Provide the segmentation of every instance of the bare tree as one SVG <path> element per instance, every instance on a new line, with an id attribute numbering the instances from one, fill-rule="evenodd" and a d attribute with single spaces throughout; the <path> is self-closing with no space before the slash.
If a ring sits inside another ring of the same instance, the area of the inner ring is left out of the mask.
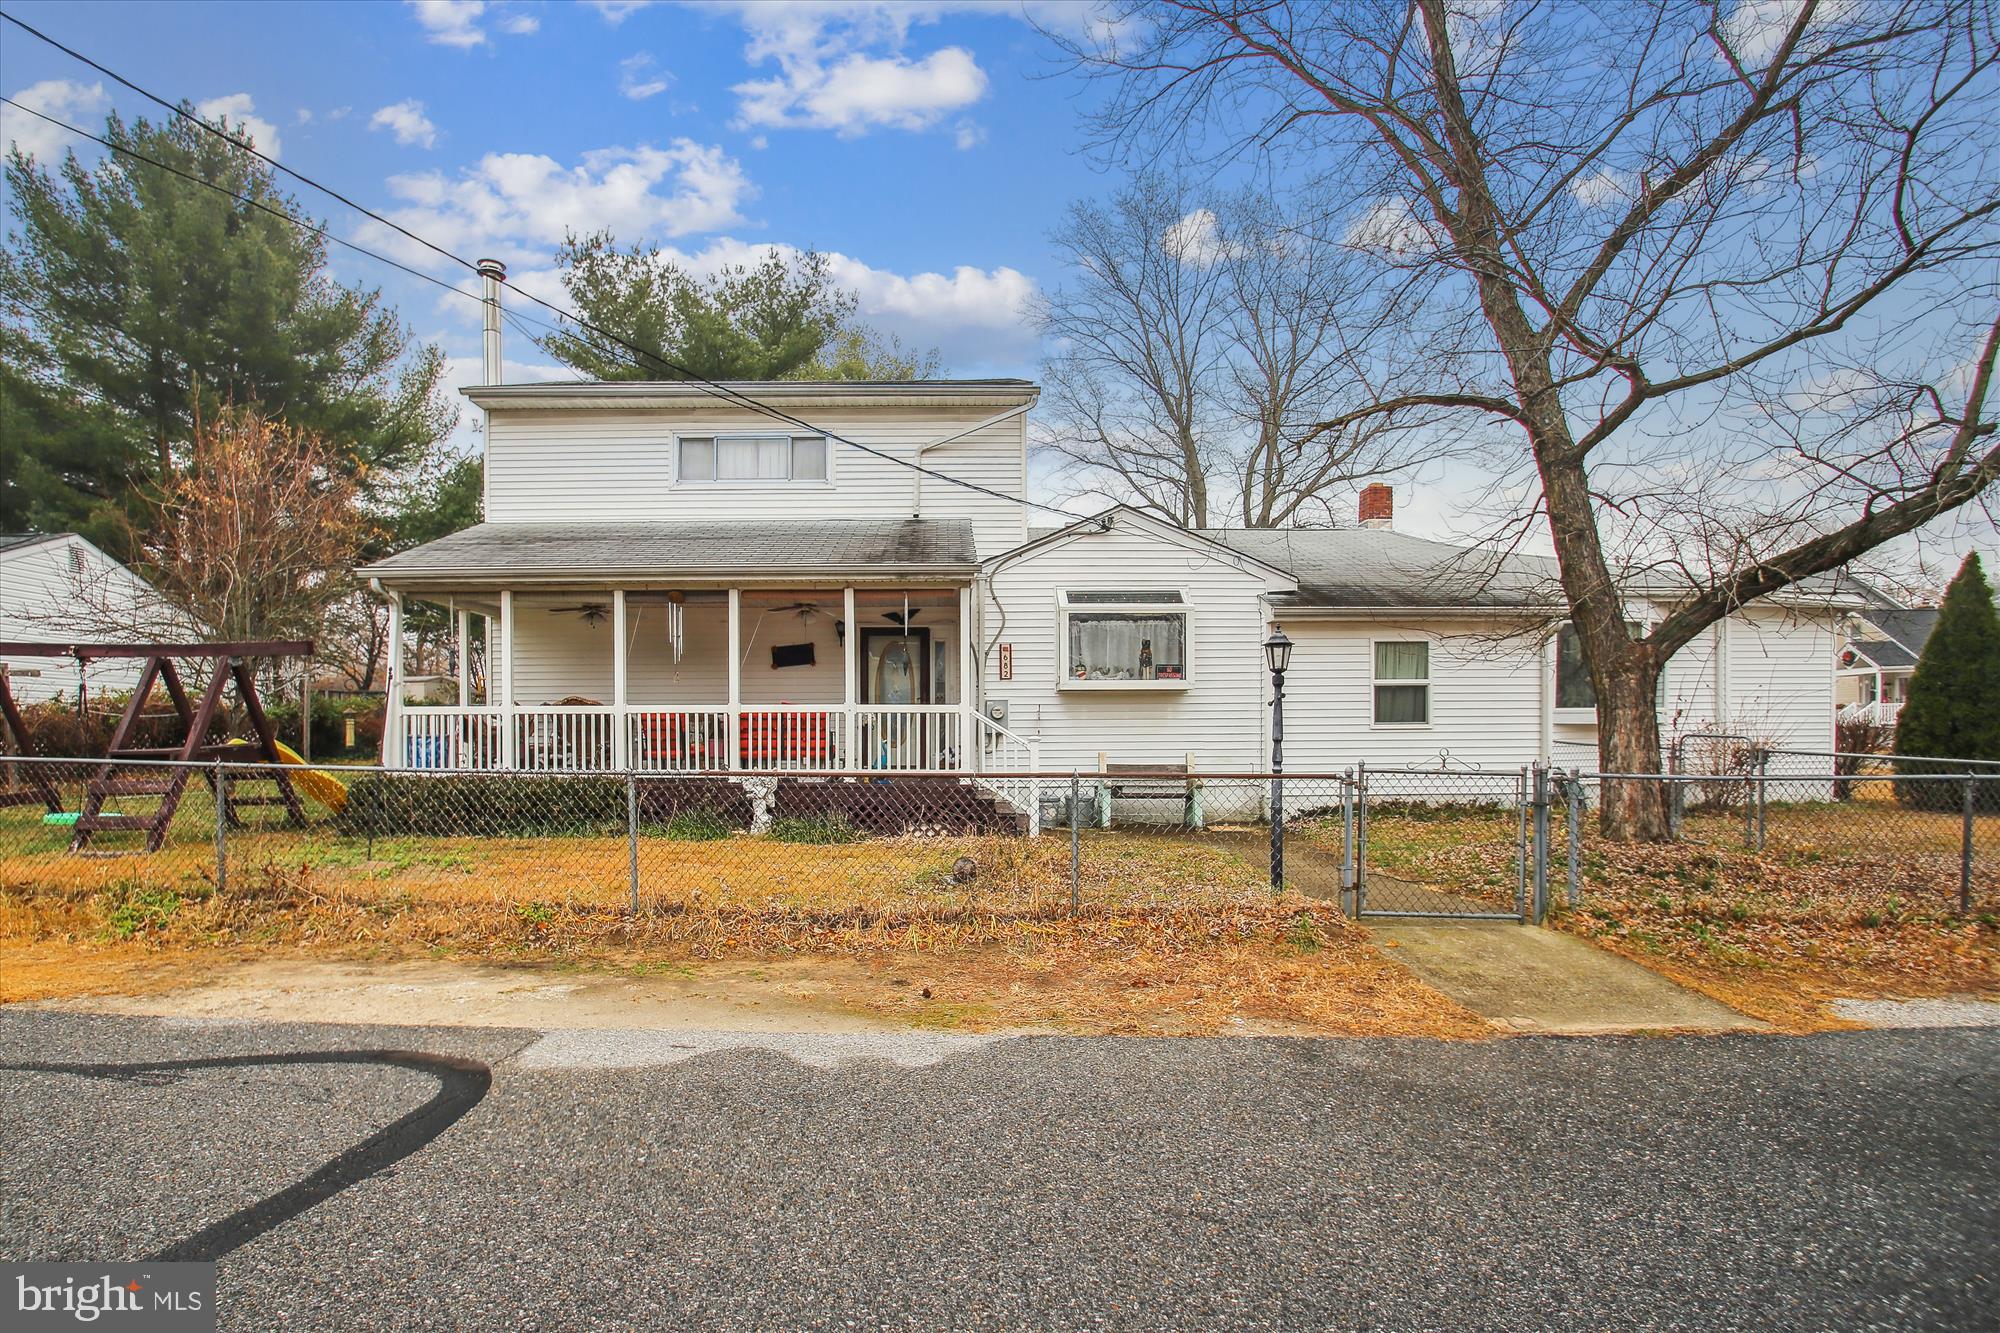
<path id="1" fill-rule="evenodd" d="M 222 640 L 315 638 L 328 608 L 351 591 L 350 572 L 369 530 L 358 504 L 359 490 L 335 453 L 314 436 L 273 421 L 254 408 L 234 408 L 196 422 L 185 461 L 153 497 L 133 538 L 149 579 L 170 603 Z"/>
<path id="2" fill-rule="evenodd" d="M 1377 283 L 1401 291 L 1401 309 L 1433 339 L 1459 330 L 1465 376 L 1389 392 L 1318 423 L 1327 432 L 1444 411 L 1497 444 L 1526 444 L 1526 515 L 1544 519 L 1598 700 L 1600 759 L 1609 772 L 1658 772 L 1661 754 L 1654 686 L 1669 656 L 1742 604 L 1826 571 L 1981 498 L 2000 474 L 1988 397 L 2000 335 L 1992 260 L 2000 250 L 2000 152 L 1993 134 L 2000 32 L 1991 0 L 1898 0 L 1865 5 L 1654 0 L 1611 5 L 1461 5 L 1435 0 L 1296 6 L 1272 0 L 1185 0 L 1132 5 L 1071 50 L 1086 69 L 1114 81 L 1102 127 L 1111 146 L 1156 145 L 1162 132 L 1214 152 L 1268 152 L 1358 191 L 1344 243 L 1378 256 Z M 1612 836 L 1664 839 L 1667 813 L 1657 783 L 1610 784 L 1602 821 Z M 1631 625 L 1621 578 L 1663 563 L 1686 585 L 1652 624 Z"/>
<path id="3" fill-rule="evenodd" d="M 1361 293 L 1350 254 L 1321 244 L 1264 192 L 1201 192 L 1164 175 L 1144 174 L 1106 204 L 1074 204 L 1054 238 L 1074 275 L 1043 306 L 1043 328 L 1055 347 L 1046 369 L 1052 447 L 1084 490 L 1143 506 L 1174 522 L 1198 527 L 1231 520 L 1252 528 L 1331 522 L 1332 494 L 1439 457 L 1440 447 L 1410 419 L 1360 418 L 1341 430 L 1318 429 L 1320 421 L 1381 389 L 1358 371 L 1345 318 L 1371 326 L 1382 314 Z"/>

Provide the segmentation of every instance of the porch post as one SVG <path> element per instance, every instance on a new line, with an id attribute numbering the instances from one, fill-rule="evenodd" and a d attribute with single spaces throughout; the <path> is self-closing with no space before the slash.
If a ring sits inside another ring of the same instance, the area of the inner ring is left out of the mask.
<path id="1" fill-rule="evenodd" d="M 613 683 L 613 723 L 612 750 L 614 767 L 621 771 L 629 768 L 628 667 L 627 603 L 625 590 L 620 588 L 613 591 L 612 622 L 614 638 Z"/>
<path id="2" fill-rule="evenodd" d="M 510 590 L 503 590 L 500 599 L 500 618 L 499 691 L 498 704 L 503 741 L 501 758 L 503 767 L 509 769 L 517 768 L 517 742 L 514 707 L 513 675 L 514 671 L 514 593 Z M 489 663 L 489 680 L 492 680 L 492 668 Z"/>
<path id="3" fill-rule="evenodd" d="M 961 717 L 958 765 L 961 771 L 976 771 L 978 750 L 976 730 L 977 685 L 973 647 L 973 586 L 968 583 L 959 589 L 959 700 Z"/>
<path id="4" fill-rule="evenodd" d="M 856 589 L 848 585 L 843 590 L 843 609 L 845 632 L 842 642 L 844 679 L 842 737 L 842 767 L 860 769 L 858 743 L 859 630 L 856 619 Z"/>
<path id="5" fill-rule="evenodd" d="M 728 693 L 729 715 L 728 723 L 730 768 L 734 770 L 742 767 L 741 739 L 742 727 L 741 694 L 741 589 L 732 587 L 728 592 Z"/>
<path id="6" fill-rule="evenodd" d="M 470 613 L 463 609 L 457 609 L 455 617 L 455 624 L 457 647 L 457 666 L 456 677 L 458 706 L 463 707 L 470 705 L 470 665 L 469 656 L 470 640 L 469 635 Z"/>
<path id="7" fill-rule="evenodd" d="M 404 628 L 404 607 L 401 594 L 392 590 L 389 594 L 389 617 L 384 674 L 385 716 L 383 764 L 387 767 L 404 767 L 407 761 L 407 744 L 403 735 L 404 721 L 400 697 L 403 674 L 402 647 Z"/>

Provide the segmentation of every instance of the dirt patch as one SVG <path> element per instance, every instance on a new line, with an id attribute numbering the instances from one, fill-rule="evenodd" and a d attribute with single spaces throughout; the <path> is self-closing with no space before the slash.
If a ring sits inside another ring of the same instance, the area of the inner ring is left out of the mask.
<path id="1" fill-rule="evenodd" d="M 20 970 L 15 994 L 65 1009 L 206 1019 L 586 1028 L 673 1028 L 714 1031 L 860 1032 L 907 1029 L 1194 1036 L 1218 1034 L 1490 1036 L 1494 1029 L 1355 937 L 1351 943 L 1298 952 L 1235 945 L 1210 958 L 1178 959 L 1141 953 L 1088 960 L 986 949 L 866 960 L 824 957 L 729 961 L 600 960 L 588 965 L 497 966 L 472 962 L 266 958 L 235 962 L 166 952 L 147 960 L 98 960 L 47 949 Z"/>

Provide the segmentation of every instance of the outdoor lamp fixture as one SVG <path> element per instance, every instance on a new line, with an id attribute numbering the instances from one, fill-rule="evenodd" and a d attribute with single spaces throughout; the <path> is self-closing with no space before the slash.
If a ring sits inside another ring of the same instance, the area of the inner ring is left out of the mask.
<path id="1" fill-rule="evenodd" d="M 1281 626 L 1274 623 L 1271 635 L 1263 642 L 1268 667 L 1276 681 L 1280 681 L 1289 667 L 1293 647 L 1293 643 L 1284 633 Z"/>
<path id="2" fill-rule="evenodd" d="M 1274 893 L 1282 892 L 1284 883 L 1283 802 L 1282 764 L 1284 676 L 1289 667 L 1293 643 L 1276 622 L 1263 646 L 1272 680 L 1271 817 L 1270 883 Z"/>

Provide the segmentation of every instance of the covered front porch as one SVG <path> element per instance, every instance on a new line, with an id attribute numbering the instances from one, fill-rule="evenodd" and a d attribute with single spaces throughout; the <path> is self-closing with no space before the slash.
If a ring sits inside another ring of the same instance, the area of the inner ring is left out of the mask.
<path id="1" fill-rule="evenodd" d="M 385 764 L 398 768 L 553 772 L 945 774 L 1026 770 L 1034 765 L 1030 746 L 978 713 L 974 600 L 970 583 L 868 586 L 789 582 L 782 586 L 573 584 L 515 589 L 387 589 L 391 598 L 391 700 L 385 737 Z M 416 616 L 449 627 L 451 672 L 436 703 L 411 698 L 402 651 L 406 625 Z M 475 644 L 485 645 L 485 671 L 474 672 Z"/>

